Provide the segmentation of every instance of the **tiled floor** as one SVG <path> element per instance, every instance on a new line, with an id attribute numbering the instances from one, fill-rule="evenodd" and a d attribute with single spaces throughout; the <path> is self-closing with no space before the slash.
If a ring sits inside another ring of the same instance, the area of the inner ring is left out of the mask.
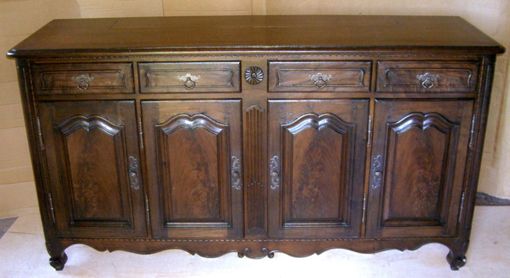
<path id="1" fill-rule="evenodd" d="M 0 240 L 2 237 L 8 230 L 15 221 L 18 218 L 16 217 L 12 217 L 10 218 L 6 218 L 0 219 Z"/>
<path id="2" fill-rule="evenodd" d="M 38 211 L 28 211 L 22 214 L 0 241 L 0 277 L 223 277 L 269 277 L 379 277 L 425 277 L 429 278 L 444 277 L 510 277 L 510 207 L 506 207 L 476 207 L 475 216 L 467 265 L 459 271 L 453 273 L 444 259 L 448 249 L 440 244 L 428 244 L 415 251 L 401 251 L 392 250 L 374 254 L 360 254 L 345 250 L 330 250 L 318 256 L 314 255 L 306 258 L 295 258 L 279 253 L 272 259 L 263 258 L 259 260 L 239 259 L 234 252 L 213 260 L 190 255 L 183 251 L 171 250 L 151 255 L 139 255 L 121 251 L 111 252 L 98 252 L 84 245 L 71 246 L 66 250 L 69 259 L 63 272 L 55 272 L 48 264 L 48 256 L 45 249 Z"/>

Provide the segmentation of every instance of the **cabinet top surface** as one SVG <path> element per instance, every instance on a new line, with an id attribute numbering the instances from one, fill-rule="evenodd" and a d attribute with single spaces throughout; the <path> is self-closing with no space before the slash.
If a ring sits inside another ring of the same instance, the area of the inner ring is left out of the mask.
<path id="1" fill-rule="evenodd" d="M 8 56 L 33 56 L 58 53 L 77 54 L 89 52 L 98 53 L 106 53 L 194 51 L 199 50 L 209 51 L 258 50 L 407 50 L 424 49 L 428 50 L 461 49 L 490 53 L 500 53 L 504 51 L 503 47 L 469 23 L 459 17 L 431 16 L 324 16 L 224 16 L 117 18 L 53 20 L 9 51 Z"/>

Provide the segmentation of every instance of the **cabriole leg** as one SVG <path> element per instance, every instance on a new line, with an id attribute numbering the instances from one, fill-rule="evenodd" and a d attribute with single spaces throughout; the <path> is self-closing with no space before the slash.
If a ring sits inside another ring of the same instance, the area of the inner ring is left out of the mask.
<path id="1" fill-rule="evenodd" d="M 65 252 L 64 253 L 65 248 L 64 248 L 59 244 L 48 242 L 46 242 L 46 244 L 47 250 L 50 256 L 49 263 L 55 270 L 59 271 L 63 270 L 68 258 Z"/>
<path id="2" fill-rule="evenodd" d="M 452 250 L 450 250 L 446 258 L 449 264 L 450 264 L 451 270 L 453 270 L 455 271 L 462 267 L 466 264 L 467 260 L 466 256 L 465 256 L 464 252 L 460 253 L 457 253 Z"/>
<path id="3" fill-rule="evenodd" d="M 59 256 L 55 257 L 50 257 L 49 262 L 52 267 L 56 270 L 59 271 L 63 270 L 63 269 L 68 258 L 65 252 L 61 252 L 63 253 Z"/>

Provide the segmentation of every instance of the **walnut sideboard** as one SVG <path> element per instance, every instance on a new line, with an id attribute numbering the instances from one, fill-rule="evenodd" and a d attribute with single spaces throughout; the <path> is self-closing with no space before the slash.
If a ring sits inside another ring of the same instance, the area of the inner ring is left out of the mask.
<path id="1" fill-rule="evenodd" d="M 273 257 L 275 250 L 299 257 L 343 247 L 360 252 L 374 252 L 389 249 L 415 249 L 429 242 L 441 243 L 450 249 L 447 259 L 453 270 L 465 265 L 496 55 L 505 49 L 459 17 L 356 16 L 233 16 L 54 20 L 9 51 L 8 56 L 16 58 L 29 142 L 50 265 L 61 271 L 67 259 L 64 249 L 79 242 L 100 250 L 126 250 L 143 254 L 176 248 L 211 258 L 235 251 L 241 257 Z"/>

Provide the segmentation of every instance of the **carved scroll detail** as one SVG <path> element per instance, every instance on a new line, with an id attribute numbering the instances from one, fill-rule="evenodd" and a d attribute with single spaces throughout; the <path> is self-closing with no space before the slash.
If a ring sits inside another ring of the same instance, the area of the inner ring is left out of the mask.
<path id="1" fill-rule="evenodd" d="M 60 124 L 58 128 L 64 135 L 68 135 L 79 129 L 83 129 L 89 132 L 95 128 L 99 129 L 109 135 L 112 136 L 116 135 L 122 128 L 122 126 L 116 125 L 110 122 L 104 118 L 100 116 L 95 115 L 91 116 L 87 116 L 79 115 L 70 118 Z"/>
<path id="2" fill-rule="evenodd" d="M 229 126 L 218 122 L 207 116 L 203 114 L 196 114 L 191 116 L 187 114 L 181 114 L 174 117 L 163 123 L 156 125 L 156 127 L 161 129 L 165 134 L 170 134 L 177 129 L 181 128 L 194 129 L 199 128 L 203 128 L 212 133 L 216 135 L 220 133 Z"/>

